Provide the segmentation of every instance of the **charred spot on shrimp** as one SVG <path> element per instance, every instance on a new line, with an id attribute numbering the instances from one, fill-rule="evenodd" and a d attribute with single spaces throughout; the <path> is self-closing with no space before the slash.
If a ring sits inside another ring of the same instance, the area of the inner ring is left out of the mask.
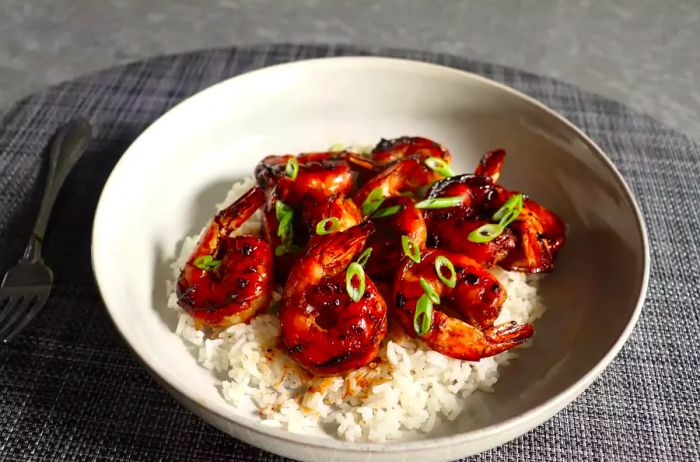
<path id="1" fill-rule="evenodd" d="M 479 276 L 475 274 L 470 272 L 465 277 L 466 282 L 473 285 L 477 284 L 481 281 L 480 280 Z"/>

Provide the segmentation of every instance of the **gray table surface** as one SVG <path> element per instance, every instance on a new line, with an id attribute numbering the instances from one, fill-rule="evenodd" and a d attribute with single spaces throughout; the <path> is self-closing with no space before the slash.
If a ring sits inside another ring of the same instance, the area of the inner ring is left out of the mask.
<path id="1" fill-rule="evenodd" d="M 322 0 L 290 1 L 278 0 L 0 0 L 0 113 L 21 97 L 48 85 L 95 70 L 149 56 L 204 48 L 270 42 L 338 43 L 420 49 L 458 54 L 470 58 L 502 64 L 560 79 L 623 102 L 700 141 L 700 0 L 635 0 L 606 2 L 593 0 L 466 1 L 420 0 L 356 1 Z"/>

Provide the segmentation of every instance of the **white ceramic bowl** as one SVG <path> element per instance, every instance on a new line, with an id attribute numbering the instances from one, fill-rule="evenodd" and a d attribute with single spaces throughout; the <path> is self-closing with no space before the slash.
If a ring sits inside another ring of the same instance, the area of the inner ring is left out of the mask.
<path id="1" fill-rule="evenodd" d="M 597 377 L 618 352 L 637 320 L 646 289 L 649 257 L 643 220 L 626 184 L 597 146 L 574 126 L 539 103 L 511 89 L 478 76 L 448 68 L 416 62 L 379 58 L 332 58 L 274 66 L 224 81 L 186 100 L 160 118 L 137 139 L 120 160 L 106 184 L 95 217 L 92 254 L 95 275 L 105 303 L 118 330 L 151 373 L 185 406 L 218 428 L 242 440 L 275 453 L 302 460 L 395 461 L 449 460 L 476 453 L 511 440 L 546 420 L 579 395 Z M 180 240 L 203 227 L 232 182 L 252 173 L 254 166 L 265 154 L 320 150 L 337 142 L 367 144 L 402 135 L 424 136 L 440 141 L 453 152 L 457 171 L 472 171 L 482 152 L 501 146 L 509 151 L 501 184 L 527 193 L 561 215 L 569 225 L 568 243 L 559 257 L 557 270 L 543 281 L 542 290 L 549 311 L 537 322 L 535 344 L 503 371 L 494 393 L 473 394 L 482 411 L 438 428 L 430 434 L 382 444 L 348 443 L 322 433 L 301 435 L 262 426 L 250 415 L 225 403 L 213 375 L 199 365 L 173 331 L 175 319 L 165 308 L 167 268 Z"/>

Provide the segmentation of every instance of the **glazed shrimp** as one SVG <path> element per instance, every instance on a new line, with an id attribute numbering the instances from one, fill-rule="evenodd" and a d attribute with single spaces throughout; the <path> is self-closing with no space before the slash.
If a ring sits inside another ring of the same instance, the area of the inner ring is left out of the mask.
<path id="1" fill-rule="evenodd" d="M 425 210 L 425 214 L 429 232 L 428 244 L 435 247 L 447 249 L 459 253 L 467 255 L 482 265 L 493 266 L 505 258 L 516 246 L 516 239 L 514 233 L 508 228 L 493 240 L 483 243 L 476 243 L 471 241 L 466 237 L 474 230 L 487 223 L 493 213 L 493 197 L 496 193 L 496 188 L 491 179 L 487 177 L 464 174 L 445 179 L 434 184 L 427 194 L 427 198 L 452 197 L 461 197 L 461 202 L 455 206 L 443 209 Z"/>
<path id="2" fill-rule="evenodd" d="M 424 279 L 440 298 L 440 305 L 434 305 L 430 327 L 426 333 L 420 337 L 434 350 L 451 357 L 464 360 L 474 361 L 503 352 L 520 344 L 534 334 L 534 328 L 530 325 L 518 325 L 511 323 L 493 326 L 506 296 L 505 290 L 494 276 L 469 257 L 437 249 L 430 249 L 424 253 L 420 262 L 407 261 L 396 276 L 394 287 L 395 312 L 399 321 L 407 333 L 414 335 L 414 315 L 419 298 L 424 294 L 424 289 L 420 283 L 420 278 Z M 440 256 L 447 258 L 453 263 L 456 277 L 455 287 L 451 288 L 441 281 L 436 272 L 435 259 Z"/>
<path id="3" fill-rule="evenodd" d="M 402 159 L 386 169 L 365 183 L 356 193 L 354 199 L 356 204 L 361 207 L 370 194 L 377 190 L 379 196 L 385 198 L 397 196 L 406 193 L 414 193 L 421 188 L 427 186 L 444 177 L 426 165 L 425 158 L 418 155 L 414 155 Z"/>
<path id="4" fill-rule="evenodd" d="M 310 190 L 301 200 L 298 206 L 293 209 L 294 218 L 291 224 L 292 238 L 287 250 L 275 252 L 275 274 L 278 281 L 284 281 L 289 272 L 305 247 L 311 244 L 313 240 L 319 238 L 319 234 L 342 231 L 355 225 L 362 220 L 360 211 L 351 199 L 341 194 L 327 196 L 325 191 Z M 274 191 L 268 198 L 263 217 L 263 235 L 273 250 L 281 247 L 283 243 L 278 231 L 280 223 L 278 219 L 275 205 L 279 198 Z M 321 233 L 316 231 L 321 225 Z"/>
<path id="5" fill-rule="evenodd" d="M 451 155 L 445 147 L 427 138 L 415 137 L 408 137 L 404 136 L 396 139 L 383 139 L 376 145 L 371 154 L 371 157 L 374 161 L 387 164 L 416 154 L 423 158 L 432 157 L 438 157 L 449 163 L 451 160 Z"/>
<path id="6" fill-rule="evenodd" d="M 233 324 L 247 321 L 261 309 L 268 305 L 273 280 L 272 275 L 272 255 L 269 245 L 263 240 L 255 236 L 247 235 L 233 237 L 229 235 L 239 227 L 264 203 L 264 192 L 258 187 L 254 187 L 228 207 L 217 214 L 208 226 L 182 271 L 178 279 L 176 288 L 179 305 L 193 317 L 197 326 L 206 326 L 210 328 L 223 328 Z"/>
<path id="7" fill-rule="evenodd" d="M 554 262 L 558 252 L 565 242 L 566 229 L 563 221 L 555 214 L 526 196 L 523 201 L 523 206 L 519 216 L 510 226 L 516 240 L 516 245 L 499 264 L 506 269 L 534 273 L 548 272 L 554 270 Z M 495 203 L 493 208 L 502 203 L 515 193 L 499 189 L 498 199 Z"/>
<path id="8" fill-rule="evenodd" d="M 266 190 L 269 191 L 276 186 L 279 198 L 292 207 L 297 206 L 301 200 L 311 189 L 329 196 L 336 194 L 349 194 L 353 187 L 353 173 L 347 162 L 337 157 L 337 153 L 309 153 L 296 156 L 291 155 L 269 156 L 264 159 L 256 166 L 255 175 L 259 185 Z M 289 159 L 296 159 L 299 168 L 295 179 L 291 178 L 284 172 Z"/>
<path id="9" fill-rule="evenodd" d="M 492 216 L 511 197 L 517 193 L 494 183 L 499 177 L 505 154 L 504 150 L 496 150 L 485 154 L 476 170 L 479 175 L 458 175 L 435 183 L 428 192 L 428 198 L 451 197 L 457 196 L 462 198 L 460 203 L 452 207 L 427 211 L 426 217 L 429 233 L 428 244 L 468 255 L 484 265 L 492 266 L 498 263 L 506 269 L 535 273 L 553 271 L 555 257 L 565 240 L 565 227 L 563 221 L 555 214 L 523 194 L 522 208 L 517 218 L 493 240 L 481 243 L 472 242 L 467 237 L 473 231 L 485 224 L 492 222 Z"/>
<path id="10" fill-rule="evenodd" d="M 372 249 L 371 255 L 366 265 L 366 271 L 373 279 L 387 281 L 391 283 L 401 263 L 407 258 L 402 247 L 402 236 L 407 236 L 420 250 L 425 247 L 427 236 L 427 227 L 420 210 L 415 207 L 415 201 L 411 198 L 403 196 L 397 196 L 383 201 L 378 211 L 398 208 L 397 212 L 390 216 L 371 218 L 376 227 L 376 231 L 368 240 L 367 247 Z"/>
<path id="11" fill-rule="evenodd" d="M 351 299 L 346 290 L 346 269 L 361 253 L 374 227 L 371 222 L 364 222 L 345 231 L 321 236 L 296 263 L 292 269 L 284 289 L 282 303 L 279 314 L 281 326 L 282 339 L 291 356 L 305 368 L 318 375 L 334 375 L 364 366 L 374 359 L 387 329 L 387 310 L 386 303 L 369 277 L 365 276 L 366 289 L 363 296 L 356 302 Z"/>

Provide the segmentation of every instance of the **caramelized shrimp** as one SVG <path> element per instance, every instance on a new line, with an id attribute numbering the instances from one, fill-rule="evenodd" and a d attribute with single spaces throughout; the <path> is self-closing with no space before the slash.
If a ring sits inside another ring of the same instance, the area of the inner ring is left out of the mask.
<path id="1" fill-rule="evenodd" d="M 272 253 L 268 244 L 258 237 L 248 235 L 232 237 L 229 235 L 239 227 L 264 203 L 264 192 L 258 187 L 254 187 L 231 205 L 217 214 L 208 226 L 182 271 L 178 279 L 176 288 L 179 305 L 193 317 L 198 327 L 202 325 L 212 328 L 223 328 L 236 323 L 245 322 L 268 304 L 273 281 L 272 274 Z"/>
<path id="2" fill-rule="evenodd" d="M 441 145 L 429 139 L 418 137 L 403 137 L 389 140 L 383 139 L 376 145 L 371 154 L 371 158 L 375 161 L 386 164 L 417 154 L 422 158 L 433 157 L 438 157 L 449 163 L 451 160 L 451 155 L 447 149 Z"/>
<path id="3" fill-rule="evenodd" d="M 335 153 L 313 153 L 294 155 L 268 156 L 256 165 L 255 175 L 259 185 L 269 192 L 275 186 L 279 197 L 289 206 L 295 207 L 311 189 L 329 196 L 336 194 L 349 194 L 353 188 L 353 175 L 349 165 Z M 295 180 L 286 175 L 285 170 L 288 161 L 296 157 L 299 167 Z"/>
<path id="4" fill-rule="evenodd" d="M 324 376 L 338 374 L 364 366 L 374 359 L 387 330 L 387 305 L 369 276 L 365 276 L 366 289 L 363 296 L 356 302 L 349 297 L 346 287 L 346 269 L 361 253 L 374 227 L 371 222 L 364 222 L 342 232 L 320 236 L 294 265 L 285 286 L 279 315 L 283 341 L 291 356 L 305 368 L 315 374 Z"/>
<path id="5" fill-rule="evenodd" d="M 451 357 L 464 360 L 474 361 L 503 352 L 520 344 L 534 334 L 534 328 L 530 325 L 517 325 L 513 323 L 494 326 L 495 321 L 506 298 L 505 290 L 495 277 L 476 262 L 467 256 L 436 249 L 431 249 L 424 253 L 420 262 L 406 261 L 395 278 L 394 288 L 395 313 L 404 330 L 412 335 L 416 335 L 414 328 L 414 316 L 418 300 L 425 292 L 420 282 L 421 277 L 430 285 L 440 299 L 440 304 L 433 307 L 432 321 L 429 330 L 420 338 L 436 351 Z M 441 281 L 436 272 L 435 259 L 439 256 L 447 258 L 453 263 L 456 276 L 455 288 L 451 288 Z"/>
<path id="6" fill-rule="evenodd" d="M 425 164 L 425 158 L 418 155 L 414 155 L 400 160 L 390 167 L 386 168 L 380 173 L 365 183 L 356 193 L 354 199 L 356 204 L 361 207 L 369 195 L 375 190 L 380 191 L 380 196 L 385 198 L 397 196 L 406 193 L 412 193 L 421 188 L 427 186 L 443 177 Z"/>
<path id="7" fill-rule="evenodd" d="M 466 236 L 483 224 L 492 222 L 492 216 L 511 197 L 518 192 L 507 190 L 494 182 L 499 178 L 506 151 L 496 150 L 485 154 L 476 170 L 477 175 L 458 175 L 435 183 L 427 193 L 429 198 L 458 196 L 462 198 L 461 203 L 453 207 L 427 211 L 426 216 L 429 232 L 428 244 L 468 255 L 483 265 L 492 266 L 498 263 L 506 269 L 535 273 L 553 271 L 555 257 L 565 240 L 565 227 L 563 221 L 555 214 L 525 195 L 523 197 L 523 205 L 518 217 L 493 240 L 482 243 L 471 242 Z"/>
<path id="8" fill-rule="evenodd" d="M 563 221 L 555 214 L 526 196 L 523 201 L 523 207 L 517 219 L 509 226 L 516 238 L 516 245 L 499 264 L 506 269 L 533 273 L 548 272 L 554 270 L 554 261 L 559 249 L 564 245 L 566 229 Z M 506 200 L 515 193 L 501 190 L 496 204 Z"/>
<path id="9" fill-rule="evenodd" d="M 434 184 L 427 194 L 427 198 L 450 197 L 461 197 L 461 203 L 453 207 L 425 211 L 426 220 L 429 232 L 429 245 L 467 255 L 483 265 L 492 266 L 504 259 L 516 246 L 516 239 L 514 233 L 508 228 L 493 240 L 485 243 L 477 243 L 470 241 L 467 237 L 470 233 L 488 221 L 493 213 L 493 197 L 496 193 L 496 187 L 488 177 L 463 174 L 442 180 Z"/>
<path id="10" fill-rule="evenodd" d="M 407 258 L 402 247 L 402 236 L 406 236 L 421 249 L 425 247 L 427 236 L 427 228 L 420 210 L 415 207 L 415 201 L 411 198 L 403 196 L 397 196 L 386 200 L 382 203 L 379 210 L 389 210 L 394 207 L 399 207 L 398 211 L 391 216 L 371 218 L 376 227 L 376 232 L 369 238 L 367 247 L 372 248 L 372 253 L 366 265 L 366 271 L 373 279 L 391 282 L 403 260 Z"/>

